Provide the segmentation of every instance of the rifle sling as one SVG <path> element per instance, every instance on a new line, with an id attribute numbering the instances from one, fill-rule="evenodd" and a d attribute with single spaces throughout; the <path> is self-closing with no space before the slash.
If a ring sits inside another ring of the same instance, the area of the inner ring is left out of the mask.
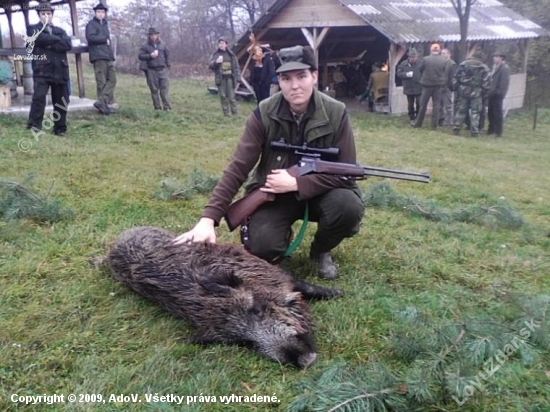
<path id="1" fill-rule="evenodd" d="M 282 257 L 286 257 L 290 255 L 299 245 L 303 239 L 308 222 L 309 215 L 308 210 L 308 203 L 306 202 L 305 210 L 303 219 L 302 224 L 296 237 L 283 253 Z"/>

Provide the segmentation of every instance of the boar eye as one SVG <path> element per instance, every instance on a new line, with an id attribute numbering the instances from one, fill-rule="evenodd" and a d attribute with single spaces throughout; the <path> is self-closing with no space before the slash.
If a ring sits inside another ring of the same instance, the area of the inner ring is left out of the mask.
<path id="1" fill-rule="evenodd" d="M 249 310 L 250 313 L 256 316 L 264 316 L 262 315 L 266 312 L 267 306 L 265 303 L 254 303 L 252 307 Z"/>

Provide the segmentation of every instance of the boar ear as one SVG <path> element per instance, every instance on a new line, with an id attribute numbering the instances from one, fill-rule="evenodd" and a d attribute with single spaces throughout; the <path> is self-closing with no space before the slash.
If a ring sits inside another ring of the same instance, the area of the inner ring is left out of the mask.
<path id="1" fill-rule="evenodd" d="M 341 290 L 334 288 L 330 288 L 312 284 L 299 279 L 294 278 L 294 286 L 293 290 L 302 294 L 304 298 L 309 300 L 316 299 L 325 299 L 335 297 L 341 295 Z"/>
<path id="2" fill-rule="evenodd" d="M 227 295 L 231 294 L 233 289 L 238 289 L 242 285 L 243 281 L 235 275 L 233 271 L 227 270 L 221 270 L 204 276 L 199 278 L 198 282 L 204 289 L 213 294 L 222 295 Z"/>

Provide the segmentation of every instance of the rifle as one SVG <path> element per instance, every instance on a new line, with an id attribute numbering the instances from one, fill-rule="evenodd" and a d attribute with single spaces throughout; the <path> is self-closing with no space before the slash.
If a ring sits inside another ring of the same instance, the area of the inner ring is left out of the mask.
<path id="1" fill-rule="evenodd" d="M 359 180 L 370 176 L 429 183 L 430 179 L 430 172 L 414 172 L 395 169 L 322 160 L 323 157 L 328 158 L 338 156 L 339 148 L 313 148 L 305 145 L 299 146 L 288 144 L 283 139 L 271 142 L 271 147 L 284 150 L 294 150 L 295 154 L 302 156 L 298 163 L 287 170 L 290 175 L 294 177 L 305 175 L 311 173 L 335 175 L 339 176 L 343 179 L 350 179 Z M 264 192 L 257 188 L 229 205 L 225 218 L 231 232 L 241 224 L 261 205 L 275 199 L 275 194 Z"/>

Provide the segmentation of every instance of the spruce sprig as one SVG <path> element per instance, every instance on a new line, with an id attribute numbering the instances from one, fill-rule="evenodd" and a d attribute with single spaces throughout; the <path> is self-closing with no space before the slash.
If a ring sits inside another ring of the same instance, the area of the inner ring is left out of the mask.
<path id="1" fill-rule="evenodd" d="M 441 222 L 461 222 L 472 223 L 496 229 L 502 228 L 517 229 L 524 224 L 524 220 L 520 213 L 513 208 L 502 199 L 494 200 L 492 204 L 476 204 L 461 206 L 453 209 L 445 208 L 434 201 L 422 199 L 415 196 L 400 195 L 386 182 L 376 182 L 363 191 L 363 202 L 368 206 L 399 210 L 409 215 L 422 217 L 431 220 Z"/>
<path id="2" fill-rule="evenodd" d="M 500 365 L 494 360 L 514 342 L 518 345 L 517 350 L 507 356 L 505 369 L 523 365 L 533 365 L 542 353 L 548 353 L 548 346 L 550 321 L 546 317 L 550 296 L 540 296 L 515 298 L 520 317 L 512 321 L 500 321 L 492 319 L 466 319 L 446 324 L 433 321 L 413 306 L 394 313 L 395 327 L 390 332 L 391 366 L 382 359 L 373 359 L 366 363 L 351 365 L 339 362 L 316 375 L 309 376 L 300 381 L 297 388 L 300 393 L 287 408 L 288 412 L 309 411 L 367 411 L 371 412 L 394 411 L 454 410 L 458 406 L 453 399 L 464 399 L 465 388 L 477 384 L 474 397 L 482 397 L 484 392 L 499 394 L 498 374 L 483 379 L 488 363 Z M 526 321 L 535 321 L 538 326 L 527 338 L 520 333 Z M 396 367 L 396 361 L 402 364 Z"/>
<path id="3" fill-rule="evenodd" d="M 218 177 L 209 174 L 204 171 L 197 169 L 193 169 L 184 182 L 178 181 L 177 179 L 169 178 L 164 179 L 161 183 L 161 187 L 155 192 L 154 196 L 163 200 L 174 199 L 184 199 L 186 200 L 197 194 L 203 194 L 210 193 L 213 189 L 218 181 Z"/>
<path id="4" fill-rule="evenodd" d="M 29 188 L 34 177 L 30 176 L 21 183 L 9 178 L 0 178 L 0 215 L 7 219 L 13 219 L 28 218 L 39 223 L 44 222 L 54 222 L 73 215 L 73 211 L 62 206 L 62 202 L 58 199 L 49 198 L 52 192 L 56 181 L 52 179 L 48 192 L 44 195 L 37 194 Z"/>

